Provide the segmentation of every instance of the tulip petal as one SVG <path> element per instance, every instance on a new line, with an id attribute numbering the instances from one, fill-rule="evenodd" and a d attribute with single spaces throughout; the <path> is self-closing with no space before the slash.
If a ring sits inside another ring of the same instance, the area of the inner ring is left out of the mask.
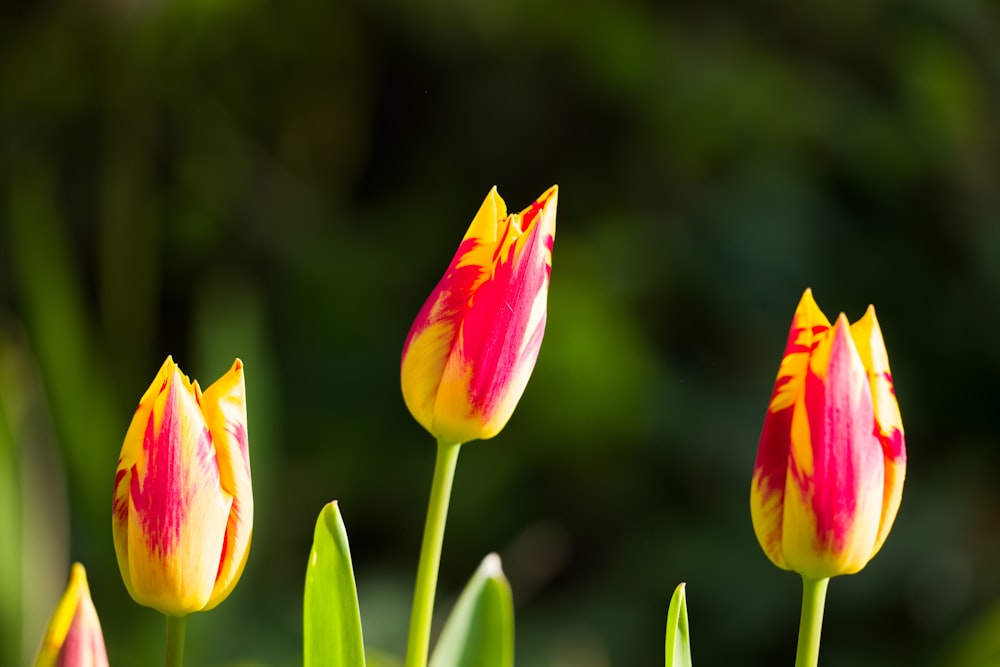
<path id="1" fill-rule="evenodd" d="M 763 427 L 756 460 L 751 491 L 751 515 L 757 537 L 769 558 L 780 567 L 786 567 L 782 546 L 783 522 L 783 507 L 785 500 L 785 487 L 789 464 L 790 433 L 793 429 L 793 410 L 797 397 L 801 395 L 810 356 L 830 327 L 829 322 L 814 300 L 811 290 L 806 289 L 796 309 Z"/>
<path id="2" fill-rule="evenodd" d="M 114 486 L 112 521 L 114 542 L 118 563 L 126 588 L 132 597 L 136 598 L 130 570 L 128 530 L 131 503 L 130 498 L 130 491 L 133 474 L 142 456 L 146 430 L 153 417 L 153 405 L 157 396 L 165 390 L 168 378 L 172 377 L 177 368 L 171 356 L 168 356 L 140 401 L 126 434 L 118 462 Z"/>
<path id="3" fill-rule="evenodd" d="M 851 332 L 857 344 L 865 366 L 868 370 L 872 391 L 877 436 L 881 445 L 885 463 L 885 481 L 880 526 L 872 556 L 879 551 L 889 533 L 900 505 L 906 465 L 905 437 L 884 342 L 874 309 L 871 305 L 864 316 L 851 326 Z"/>
<path id="4" fill-rule="evenodd" d="M 825 577 L 832 569 L 845 574 L 859 570 L 868 562 L 878 528 L 884 471 L 881 449 L 872 431 L 874 420 L 870 388 L 866 370 L 851 338 L 846 317 L 841 315 L 829 337 L 821 343 L 811 358 L 801 402 L 808 430 L 792 433 L 788 485 L 792 491 L 785 500 L 784 555 L 791 568 L 807 576 Z"/>
<path id="5" fill-rule="evenodd" d="M 556 188 L 552 188 L 521 214 L 508 217 L 491 260 L 489 277 L 479 285 L 465 313 L 457 348 L 449 360 L 445 374 L 464 378 L 465 382 L 441 386 L 434 411 L 440 420 L 455 414 L 479 415 L 482 419 L 476 436 L 485 439 L 498 434 L 510 417 L 525 388 L 537 358 L 544 333 L 555 221 Z"/>
<path id="6" fill-rule="evenodd" d="M 251 540 L 254 510 L 249 457 L 243 364 L 238 358 L 229 372 L 207 388 L 202 396 L 202 409 L 216 451 L 221 489 L 233 498 L 227 522 L 219 567 L 211 598 L 203 610 L 211 609 L 227 597 L 238 581 L 246 564 Z"/>
<path id="7" fill-rule="evenodd" d="M 457 344 L 465 311 L 476 289 L 485 277 L 484 272 L 485 261 L 495 241 L 497 221 L 506 217 L 506 205 L 494 186 L 482 204 L 444 275 L 423 305 L 412 326 L 403 347 L 401 370 L 404 400 L 417 421 L 429 432 L 435 433 L 435 404 L 446 366 Z"/>

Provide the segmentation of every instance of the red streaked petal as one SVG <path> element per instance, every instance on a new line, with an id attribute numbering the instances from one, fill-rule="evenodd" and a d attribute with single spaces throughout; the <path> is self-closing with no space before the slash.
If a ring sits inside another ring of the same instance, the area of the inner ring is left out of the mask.
<path id="1" fill-rule="evenodd" d="M 133 475 L 136 470 L 145 470 L 144 445 L 148 430 L 154 428 L 154 405 L 158 399 L 168 388 L 168 381 L 178 373 L 178 369 L 172 358 L 168 356 L 140 400 L 125 436 L 118 462 L 114 484 L 112 519 L 113 536 L 116 555 L 125 585 L 131 595 L 135 597 L 130 569 L 128 529 L 131 503 L 130 496 Z"/>
<path id="2" fill-rule="evenodd" d="M 444 275 L 426 300 L 411 327 L 403 347 L 401 366 L 401 384 L 405 402 L 415 418 L 428 432 L 435 433 L 435 405 L 440 386 L 445 379 L 446 368 L 457 348 L 461 329 L 466 310 L 477 288 L 490 274 L 488 269 L 496 244 L 498 222 L 506 216 L 506 206 L 494 187 L 487 196 L 469 227 Z"/>
<path id="3" fill-rule="evenodd" d="M 878 529 L 884 473 L 881 448 L 873 433 L 874 413 L 867 373 L 851 337 L 846 318 L 842 314 L 836 323 L 830 343 L 817 350 L 807 376 L 804 400 L 811 436 L 811 473 L 807 469 L 801 481 L 806 498 L 810 496 L 816 531 L 816 550 L 829 563 L 835 563 L 842 574 L 855 571 L 868 562 Z"/>
<path id="4" fill-rule="evenodd" d="M 797 396 L 801 393 L 807 365 L 812 354 L 819 342 L 825 337 L 830 325 L 829 321 L 818 307 L 810 290 L 806 289 L 797 307 L 787 341 L 785 350 L 780 366 L 768 410 L 774 412 L 791 408 Z"/>
<path id="5" fill-rule="evenodd" d="M 507 421 L 523 391 L 536 361 L 544 331 L 555 224 L 556 192 L 546 195 L 546 208 L 542 211 L 532 207 L 532 223 L 521 233 L 518 219 L 512 220 L 502 244 L 504 249 L 493 266 L 492 277 L 480 285 L 464 318 L 461 336 L 461 355 L 457 361 L 466 368 L 468 401 L 472 413 L 492 426 L 479 437 L 488 438 L 497 433 Z"/>
<path id="6" fill-rule="evenodd" d="M 887 449 L 886 456 L 894 460 L 905 460 L 905 451 L 902 438 L 903 426 L 896 398 L 884 340 L 873 307 L 869 306 L 864 316 L 851 326 L 851 333 L 869 376 L 875 408 L 875 418 L 878 431 L 886 440 Z M 901 434 L 898 438 L 893 435 L 897 431 Z"/>
<path id="7" fill-rule="evenodd" d="M 755 463 L 751 492 L 751 515 L 756 535 L 765 552 L 778 567 L 785 567 L 783 551 L 785 488 L 790 469 L 790 451 L 793 434 L 793 408 L 801 398 L 810 358 L 819 343 L 828 336 L 829 322 L 814 300 L 811 290 L 806 289 L 795 311 L 762 430 Z"/>
<path id="8" fill-rule="evenodd" d="M 401 379 L 404 398 L 411 412 L 421 425 L 432 433 L 436 433 L 435 420 L 438 397 L 441 390 L 456 381 L 453 369 L 449 374 L 449 365 L 457 354 L 461 332 L 468 305 L 487 271 L 483 266 L 467 263 L 459 266 L 467 256 L 475 254 L 480 246 L 475 239 L 466 239 L 461 245 L 449 269 L 426 301 L 411 329 L 404 347 L 401 368 Z"/>

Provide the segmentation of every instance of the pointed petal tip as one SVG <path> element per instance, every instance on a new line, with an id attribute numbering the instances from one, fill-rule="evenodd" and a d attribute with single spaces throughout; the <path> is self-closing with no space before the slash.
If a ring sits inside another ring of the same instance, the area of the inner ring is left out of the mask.
<path id="1" fill-rule="evenodd" d="M 82 589 L 89 590 L 89 586 L 87 580 L 86 571 L 82 563 L 78 562 L 74 562 L 71 566 L 70 573 L 69 582 L 71 586 L 78 586 Z"/>
<path id="2" fill-rule="evenodd" d="M 875 327 L 877 327 L 877 320 L 875 308 L 873 304 L 869 304 L 869 305 L 865 312 L 863 317 L 871 319 Z"/>
<path id="3" fill-rule="evenodd" d="M 796 315 L 807 314 L 810 320 L 818 320 L 827 321 L 826 315 L 819 307 L 815 299 L 811 288 L 806 288 L 801 296 L 796 308 Z"/>

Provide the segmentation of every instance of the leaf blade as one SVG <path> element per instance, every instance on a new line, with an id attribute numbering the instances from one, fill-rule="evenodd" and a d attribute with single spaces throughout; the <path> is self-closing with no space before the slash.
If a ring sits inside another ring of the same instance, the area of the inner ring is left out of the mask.
<path id="1" fill-rule="evenodd" d="M 514 650 L 514 618 L 512 592 L 509 583 L 503 573 L 499 556 L 490 553 L 484 559 L 458 599 L 443 629 L 430 661 L 430 667 L 512 667 Z"/>
<path id="2" fill-rule="evenodd" d="M 365 667 L 362 629 L 355 582 L 346 531 L 337 502 L 333 501 L 324 507 L 317 520 L 306 576 L 303 622 L 303 641 L 304 667 Z"/>
<path id="3" fill-rule="evenodd" d="M 692 667 L 689 637 L 689 629 L 686 604 L 685 585 L 682 581 L 677 587 L 672 596 L 668 611 L 665 645 L 665 667 Z"/>

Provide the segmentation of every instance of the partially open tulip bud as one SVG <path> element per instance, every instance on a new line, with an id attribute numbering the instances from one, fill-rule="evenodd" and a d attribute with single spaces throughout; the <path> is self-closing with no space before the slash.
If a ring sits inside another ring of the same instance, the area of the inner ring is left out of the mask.
<path id="1" fill-rule="evenodd" d="M 904 434 L 883 339 L 872 307 L 852 325 L 842 313 L 832 327 L 807 290 L 798 305 L 763 427 L 751 488 L 751 514 L 756 535 L 767 556 L 779 567 L 816 579 L 858 572 L 881 548 L 893 524 L 901 499 L 906 460 Z"/>
<path id="2" fill-rule="evenodd" d="M 213 608 L 228 596 L 243 572 L 251 541 L 253 506 L 248 448 L 243 365 L 238 359 L 229 371 L 202 393 L 197 382 L 190 382 L 169 356 L 142 398 L 125 437 L 116 473 L 113 506 L 113 533 L 118 562 L 126 588 L 137 602 L 175 617 Z"/>
<path id="3" fill-rule="evenodd" d="M 402 354 L 401 381 L 405 403 L 416 420 L 440 441 L 452 444 L 494 437 L 507 422 L 523 392 L 535 364 L 543 336 L 556 220 L 557 190 L 555 185 L 521 213 L 508 215 L 504 201 L 493 187 L 474 219 L 447 270 L 421 309 L 409 332 Z"/>
<path id="4" fill-rule="evenodd" d="M 69 583 L 51 618 L 35 667 L 108 667 L 108 662 L 101 627 L 96 610 L 92 602 L 84 568 L 81 564 L 76 563 L 72 566 Z"/>

